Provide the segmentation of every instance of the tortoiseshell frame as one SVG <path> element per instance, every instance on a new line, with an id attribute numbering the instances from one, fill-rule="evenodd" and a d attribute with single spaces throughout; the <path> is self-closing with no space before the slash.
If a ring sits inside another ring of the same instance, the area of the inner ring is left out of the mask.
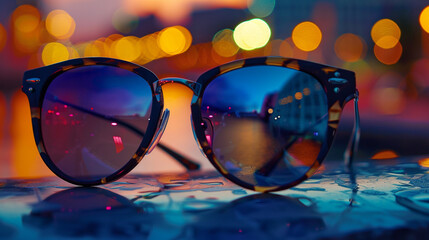
<path id="1" fill-rule="evenodd" d="M 354 73 L 350 71 L 301 60 L 277 57 L 262 57 L 240 60 L 222 65 L 208 71 L 199 77 L 196 84 L 187 80 L 173 79 L 163 81 L 158 79 L 152 72 L 136 64 L 109 58 L 87 58 L 75 59 L 28 71 L 24 75 L 23 91 L 27 94 L 30 104 L 34 135 L 39 152 L 45 163 L 56 175 L 69 182 L 80 185 L 88 186 L 102 184 L 116 180 L 128 173 L 138 164 L 146 153 L 159 127 L 163 110 L 162 90 L 159 86 L 171 82 L 177 82 L 191 87 L 194 92 L 191 108 L 194 134 L 207 158 L 223 176 L 240 186 L 260 192 L 266 192 L 282 190 L 296 185 L 313 175 L 324 159 L 332 143 L 342 110 L 345 104 L 353 98 L 357 99 L 357 93 Z M 240 68 L 258 65 L 265 65 L 286 67 L 310 74 L 321 83 L 327 96 L 329 112 L 327 141 L 323 145 L 317 159 L 306 174 L 298 180 L 283 186 L 272 187 L 254 186 L 242 181 L 231 174 L 218 162 L 208 143 L 201 125 L 202 121 L 201 108 L 202 97 L 205 89 L 212 80 L 222 74 Z M 84 66 L 92 65 L 105 65 L 119 67 L 133 72 L 144 78 L 150 85 L 153 95 L 152 111 L 148 128 L 137 152 L 124 167 L 111 175 L 97 181 L 85 182 L 66 175 L 54 165 L 46 152 L 41 133 L 41 108 L 45 92 L 51 81 L 60 74 L 68 70 Z"/>
<path id="2" fill-rule="evenodd" d="M 34 136 L 39 153 L 47 166 L 58 176 L 68 182 L 79 185 L 90 186 L 102 184 L 116 180 L 125 175 L 135 167 L 146 153 L 158 129 L 163 109 L 163 105 L 162 92 L 155 91 L 154 84 L 158 79 L 152 72 L 138 65 L 120 60 L 107 58 L 81 58 L 79 59 L 74 59 L 43 67 L 27 71 L 24 75 L 23 87 L 23 91 L 28 97 L 31 110 L 32 124 Z M 85 66 L 91 66 L 93 65 L 103 65 L 117 67 L 131 71 L 140 76 L 149 83 L 152 93 L 152 110 L 150 118 L 155 120 L 149 122 L 148 128 L 138 149 L 126 165 L 111 175 L 101 179 L 93 181 L 83 181 L 67 175 L 57 168 L 47 153 L 43 139 L 41 128 L 41 108 L 45 93 L 51 81 L 61 74 L 69 70 Z"/>
<path id="3" fill-rule="evenodd" d="M 201 84 L 202 88 L 197 100 L 195 100 L 191 107 L 192 111 L 193 126 L 195 130 L 196 137 L 198 140 L 203 151 L 207 157 L 220 173 L 233 182 L 245 188 L 260 192 L 278 191 L 292 187 L 311 177 L 316 171 L 322 162 L 328 152 L 333 141 L 336 130 L 338 126 L 341 113 L 346 103 L 350 100 L 357 97 L 356 85 L 354 72 L 323 65 L 307 61 L 287 58 L 275 57 L 262 57 L 240 60 L 223 65 L 210 70 L 199 77 L 197 83 Z M 242 181 L 227 171 L 218 161 L 205 137 L 201 124 L 202 120 L 201 109 L 202 98 L 205 89 L 213 79 L 222 74 L 241 68 L 259 65 L 279 66 L 293 69 L 304 72 L 312 76 L 321 83 L 327 96 L 328 104 L 328 122 L 327 137 L 315 162 L 304 176 L 286 185 L 273 187 L 255 186 Z"/>

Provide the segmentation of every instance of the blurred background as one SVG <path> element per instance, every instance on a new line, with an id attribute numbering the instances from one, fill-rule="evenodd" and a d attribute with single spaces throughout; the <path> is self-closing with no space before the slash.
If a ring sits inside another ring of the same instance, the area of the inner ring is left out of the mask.
<path id="1" fill-rule="evenodd" d="M 39 156 L 33 139 L 28 102 L 21 90 L 23 71 L 73 58 L 99 56 L 116 58 L 137 63 L 148 68 L 161 78 L 171 76 L 185 77 L 194 80 L 206 70 L 235 59 L 260 56 L 282 56 L 309 60 L 356 71 L 362 126 L 362 136 L 358 158 L 380 160 L 408 156 L 422 156 L 420 164 L 429 166 L 429 160 L 423 157 L 429 152 L 429 6 L 425 0 L 362 0 L 356 1 L 324 0 L 290 1 L 268 0 L 1 0 L 0 8 L 0 177 L 32 177 L 52 175 Z M 166 95 L 166 105 L 172 109 L 172 115 L 162 140 L 164 144 L 193 159 L 197 159 L 208 169 L 208 162 L 201 154 L 194 140 L 190 126 L 189 107 L 191 92 L 184 87 L 167 85 L 165 89 Z M 328 158 L 340 161 L 353 124 L 353 104 L 349 103 L 343 114 L 338 136 Z M 162 152 L 155 150 L 139 164 L 137 172 L 184 170 Z"/>

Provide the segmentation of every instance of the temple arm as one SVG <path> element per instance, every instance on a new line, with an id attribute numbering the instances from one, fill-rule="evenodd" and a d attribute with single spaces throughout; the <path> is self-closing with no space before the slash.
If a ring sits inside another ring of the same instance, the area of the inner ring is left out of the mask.
<path id="1" fill-rule="evenodd" d="M 359 96 L 359 92 L 356 90 L 354 98 L 354 109 L 355 113 L 353 132 L 350 138 L 348 145 L 344 154 L 345 165 L 350 169 L 353 167 L 353 163 L 354 155 L 356 154 L 360 137 L 360 121 L 358 105 Z"/>
<path id="2" fill-rule="evenodd" d="M 63 104 L 68 106 L 79 111 L 89 114 L 96 117 L 114 122 L 128 129 L 138 135 L 143 137 L 145 133 L 137 128 L 121 120 L 114 117 L 95 112 L 70 103 L 59 99 L 53 96 L 46 96 L 49 100 Z M 179 163 L 183 166 L 188 170 L 198 170 L 200 167 L 200 165 L 173 150 L 162 144 L 158 142 L 157 146 L 172 157 Z"/>

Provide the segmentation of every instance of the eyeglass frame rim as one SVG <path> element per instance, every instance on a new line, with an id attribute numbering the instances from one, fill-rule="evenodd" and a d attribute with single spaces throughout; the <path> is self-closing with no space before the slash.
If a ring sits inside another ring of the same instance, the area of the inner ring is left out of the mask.
<path id="1" fill-rule="evenodd" d="M 299 59 L 279 57 L 259 57 L 255 58 L 242 59 L 221 65 L 203 73 L 196 82 L 202 86 L 197 100 L 191 106 L 191 114 L 193 122 L 193 128 L 200 146 L 208 159 L 217 170 L 225 177 L 229 180 L 242 187 L 259 192 L 267 192 L 278 191 L 290 188 L 299 184 L 312 176 L 321 165 L 327 154 L 332 144 L 339 122 L 342 111 L 346 103 L 354 98 L 357 91 L 356 86 L 355 73 L 351 71 L 321 64 Z M 206 87 L 215 79 L 219 76 L 228 72 L 247 67 L 256 66 L 276 66 L 289 68 L 306 73 L 315 78 L 323 86 L 328 102 L 328 111 L 329 117 L 327 131 L 327 141 L 323 143 L 321 150 L 317 158 L 307 172 L 301 177 L 290 183 L 275 187 L 267 186 L 254 186 L 243 181 L 228 172 L 216 158 L 204 134 L 204 131 L 201 126 L 202 118 L 201 109 L 202 99 Z M 346 81 L 342 83 L 338 82 L 340 77 Z M 335 89 L 341 86 L 343 87 L 337 93 Z M 337 78 L 338 81 L 329 81 L 333 78 Z M 337 119 L 331 119 L 331 116 L 337 116 Z M 331 112 L 339 111 L 337 114 Z"/>
<path id="2" fill-rule="evenodd" d="M 91 57 L 73 59 L 39 68 L 26 71 L 24 75 L 23 87 L 22 89 L 29 99 L 32 118 L 33 133 L 41 157 L 50 170 L 65 181 L 78 185 L 87 186 L 93 186 L 117 180 L 131 171 L 143 158 L 153 140 L 159 126 L 163 109 L 162 90 L 156 90 L 156 84 L 163 84 L 161 80 L 150 70 L 137 64 L 117 59 L 100 57 Z M 41 128 L 41 110 L 45 93 L 51 82 L 59 75 L 69 70 L 92 65 L 103 65 L 117 67 L 134 72 L 149 83 L 152 93 L 152 112 L 147 131 L 138 149 L 132 158 L 119 170 L 108 176 L 96 181 L 82 182 L 63 173 L 53 162 L 47 153 L 43 140 Z M 318 157 L 312 166 L 304 176 L 289 184 L 273 187 L 253 186 L 242 181 L 226 171 L 216 159 L 204 135 L 204 131 L 199 124 L 202 120 L 201 109 L 201 103 L 205 88 L 219 75 L 241 68 L 253 66 L 279 66 L 297 70 L 309 74 L 319 81 L 324 89 L 328 102 L 328 112 L 338 101 L 340 110 L 334 124 L 338 125 L 339 120 L 342 110 L 346 103 L 355 97 L 356 83 L 354 72 L 347 70 L 299 59 L 276 57 L 258 57 L 237 60 L 211 69 L 203 73 L 196 81 L 200 88 L 198 92 L 194 92 L 194 98 L 191 104 L 191 115 L 193 130 L 200 147 L 208 159 L 217 170 L 229 180 L 242 187 L 260 192 L 278 191 L 292 187 L 311 177 L 322 163 L 332 144 L 336 129 L 328 125 L 328 146 L 322 158 Z M 341 83 L 328 80 L 340 77 L 347 82 Z M 336 92 L 335 88 L 341 87 L 340 91 Z"/>
<path id="3" fill-rule="evenodd" d="M 158 129 L 163 111 L 164 106 L 162 92 L 158 96 L 154 88 L 154 83 L 159 80 L 156 75 L 148 69 L 136 64 L 118 59 L 106 58 L 78 58 L 26 71 L 24 77 L 22 91 L 27 95 L 30 105 L 32 121 L 33 133 L 37 148 L 42 159 L 50 170 L 56 175 L 67 182 L 77 185 L 86 186 L 93 186 L 103 184 L 117 180 L 124 176 L 137 166 L 147 152 L 152 141 Z M 43 102 L 46 92 L 50 84 L 55 78 L 69 70 L 93 65 L 99 65 L 116 67 L 133 72 L 139 76 L 148 83 L 152 93 L 152 107 L 150 119 L 156 119 L 156 121 L 149 121 L 145 134 L 138 148 L 134 154 L 126 164 L 121 168 L 108 176 L 95 180 L 81 180 L 64 173 L 54 162 L 50 157 L 47 150 L 43 139 L 41 118 Z"/>

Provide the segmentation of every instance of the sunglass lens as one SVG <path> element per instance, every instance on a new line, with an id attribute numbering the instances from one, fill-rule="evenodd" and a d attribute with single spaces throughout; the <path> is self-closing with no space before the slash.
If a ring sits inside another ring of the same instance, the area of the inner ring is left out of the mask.
<path id="1" fill-rule="evenodd" d="M 134 73 L 118 67 L 97 65 L 77 68 L 65 72 L 53 79 L 46 91 L 41 110 L 41 126 L 43 141 L 47 152 L 54 165 L 65 175 L 82 182 L 88 182 L 97 181 L 116 172 L 125 166 L 132 157 L 139 147 L 148 126 L 152 103 L 152 91 L 146 80 Z"/>
<path id="2" fill-rule="evenodd" d="M 310 169 L 326 152 L 326 145 L 328 122 L 328 109 L 327 96 L 320 82 L 307 73 L 279 66 L 250 66 L 230 71 L 219 76 L 210 82 L 204 91 L 201 108 L 207 142 L 211 145 L 217 163 L 234 178 L 251 186 L 278 187 L 292 184 L 304 176 Z"/>

